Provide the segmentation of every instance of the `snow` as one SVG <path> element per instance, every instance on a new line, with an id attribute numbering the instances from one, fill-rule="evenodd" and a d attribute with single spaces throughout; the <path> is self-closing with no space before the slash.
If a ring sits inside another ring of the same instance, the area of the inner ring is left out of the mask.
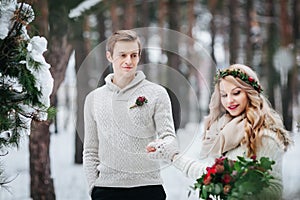
<path id="1" fill-rule="evenodd" d="M 50 153 L 51 163 L 51 171 L 54 182 L 55 191 L 57 200 L 87 200 L 89 199 L 87 183 L 83 172 L 82 165 L 78 164 L 74 164 L 74 159 L 75 151 L 74 147 L 75 141 L 74 127 L 75 123 L 74 119 L 75 113 L 71 113 L 69 112 L 75 109 L 71 109 L 74 105 L 65 106 L 66 98 L 65 94 L 72 96 L 75 94 L 75 88 L 65 85 L 59 89 L 59 101 L 64 103 L 58 105 L 58 118 L 57 122 L 58 130 L 57 134 L 54 133 L 54 127 L 50 126 L 51 133 Z M 10 179 L 15 178 L 9 185 L 8 192 L 5 188 L 0 188 L 0 200 L 30 200 L 30 186 L 29 163 L 29 138 L 26 137 L 21 141 L 19 149 L 12 149 L 7 156 L 4 157 L 3 161 L 6 172 Z M 187 195 L 190 190 L 189 188 L 194 182 L 186 178 L 177 170 L 173 167 L 162 163 L 162 176 L 165 182 L 164 186 L 168 196 L 168 200 L 183 200 L 187 198 Z M 179 136 L 181 138 L 186 137 L 191 139 L 184 141 L 181 145 L 187 147 L 194 138 L 192 130 L 198 127 L 197 125 L 190 124 L 188 133 L 181 130 Z M 64 83 L 68 84 L 71 83 L 67 81 Z"/>
<path id="2" fill-rule="evenodd" d="M 69 18 L 73 18 L 80 17 L 82 13 L 86 11 L 87 10 L 88 10 L 93 6 L 101 2 L 103 0 L 86 0 L 81 3 L 75 8 L 71 10 L 69 14 Z"/>
<path id="3" fill-rule="evenodd" d="M 51 142 L 50 146 L 51 168 L 57 200 L 89 200 L 88 188 L 81 164 L 74 164 L 74 146 L 75 142 L 74 119 L 74 109 L 70 109 L 72 105 L 67 107 L 64 94 L 74 95 L 75 91 L 74 87 L 66 84 L 59 91 L 60 103 L 58 109 L 58 133 L 54 134 L 54 127 L 51 125 Z M 0 188 L 0 200 L 30 200 L 29 152 L 28 145 L 28 138 L 25 137 L 21 142 L 19 149 L 12 149 L 7 156 L 4 156 L 2 160 L 8 177 L 15 179 L 9 184 L 8 192 L 5 188 Z M 285 200 L 300 200 L 300 187 L 298 183 L 300 179 L 300 174 L 298 170 L 300 164 L 300 160 L 296 159 L 300 151 L 300 133 L 294 134 L 295 144 L 287 153 L 284 159 L 283 173 L 284 173 L 283 179 L 285 187 Z M 162 169 L 162 176 L 164 181 L 164 185 L 167 195 L 167 200 L 197 200 L 197 195 L 189 187 L 193 185 L 194 181 L 187 178 L 179 171 L 173 167 L 164 165 Z M 183 129 L 178 129 L 178 138 L 181 146 L 190 157 L 195 157 L 200 144 L 200 134 L 194 134 L 203 128 L 197 124 L 190 123 Z M 193 194 L 188 198 L 189 192 Z"/>

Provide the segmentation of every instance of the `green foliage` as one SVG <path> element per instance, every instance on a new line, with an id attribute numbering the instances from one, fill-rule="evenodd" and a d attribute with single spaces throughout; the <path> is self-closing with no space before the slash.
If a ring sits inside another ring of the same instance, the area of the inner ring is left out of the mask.
<path id="1" fill-rule="evenodd" d="M 219 197 L 224 200 L 234 200 L 251 198 L 254 199 L 255 195 L 259 194 L 263 189 L 270 186 L 270 180 L 274 178 L 270 173 L 272 166 L 275 162 L 266 157 L 262 157 L 258 161 L 254 155 L 251 159 L 247 159 L 243 157 L 238 157 L 238 160 L 230 160 L 224 157 L 218 158 L 215 163 L 212 167 L 207 167 L 207 173 L 198 178 L 195 183 L 193 189 L 199 189 L 199 197 L 205 199 L 210 199 L 210 196 Z"/>
<path id="2" fill-rule="evenodd" d="M 238 78 L 250 85 L 256 90 L 260 93 L 260 92 L 264 91 L 263 90 L 256 80 L 254 80 L 254 78 L 249 76 L 245 73 L 238 69 L 228 69 L 223 71 L 219 69 L 216 75 L 215 80 L 218 81 L 222 78 L 223 78 L 227 76 L 232 76 L 236 78 Z"/>
<path id="3" fill-rule="evenodd" d="M 42 64 L 35 60 L 37 58 L 32 57 L 30 53 L 29 46 L 31 39 L 27 34 L 26 27 L 34 18 L 34 13 L 32 9 L 29 5 L 23 3 L 17 4 L 13 1 L 6 1 L 1 5 L 3 10 L 7 9 L 6 5 L 15 6 L 16 10 L 11 12 L 12 17 L 6 19 L 10 19 L 8 26 L 10 29 L 6 32 L 1 32 L 2 36 L 0 40 L 0 123 L 0 149 L 9 145 L 18 145 L 20 134 L 24 129 L 28 129 L 28 121 L 24 118 L 39 119 L 40 112 L 47 112 L 47 107 L 41 102 L 42 92 L 41 88 L 38 88 L 41 83 L 37 84 L 36 78 L 33 72 L 39 73 Z M 34 49 L 40 47 L 41 44 L 36 41 L 35 45 L 31 44 L 33 49 L 37 52 L 35 56 L 44 53 L 39 49 Z M 5 15 L 0 15 L 1 19 L 8 16 L 9 14 Z"/>
<path id="4" fill-rule="evenodd" d="M 53 120 L 55 117 L 57 113 L 57 109 L 54 107 L 49 107 L 47 111 L 48 115 L 48 120 Z"/>

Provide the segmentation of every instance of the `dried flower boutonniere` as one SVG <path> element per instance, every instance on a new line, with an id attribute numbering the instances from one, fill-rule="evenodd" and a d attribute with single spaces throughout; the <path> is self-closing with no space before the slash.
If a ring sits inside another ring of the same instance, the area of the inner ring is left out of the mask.
<path id="1" fill-rule="evenodd" d="M 142 96 L 139 96 L 136 100 L 135 104 L 134 105 L 130 107 L 130 109 L 140 106 L 141 106 L 148 102 L 149 101 L 145 98 L 147 97 Z"/>

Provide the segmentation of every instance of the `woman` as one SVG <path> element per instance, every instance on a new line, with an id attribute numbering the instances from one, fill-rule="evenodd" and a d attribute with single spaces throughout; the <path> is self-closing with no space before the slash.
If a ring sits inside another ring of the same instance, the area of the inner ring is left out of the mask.
<path id="1" fill-rule="evenodd" d="M 236 160 L 238 156 L 250 157 L 254 155 L 258 158 L 263 157 L 268 157 L 276 162 L 271 173 L 276 178 L 272 180 L 271 186 L 263 190 L 255 199 L 268 199 L 273 200 L 282 198 L 282 161 L 284 153 L 291 142 L 288 131 L 284 127 L 281 119 L 264 96 L 257 76 L 252 69 L 244 65 L 238 64 L 234 64 L 227 69 L 217 72 L 216 79 L 216 83 L 209 106 L 210 112 L 205 120 L 204 125 L 205 130 L 200 153 L 200 161 L 197 161 L 178 153 L 178 146 L 176 142 L 167 143 L 164 141 L 159 140 L 152 142 L 147 146 L 148 154 L 151 159 L 160 159 L 171 160 L 173 165 L 188 176 L 194 179 L 199 178 L 202 174 L 206 172 L 206 167 L 212 165 L 216 157 L 224 156 Z"/>

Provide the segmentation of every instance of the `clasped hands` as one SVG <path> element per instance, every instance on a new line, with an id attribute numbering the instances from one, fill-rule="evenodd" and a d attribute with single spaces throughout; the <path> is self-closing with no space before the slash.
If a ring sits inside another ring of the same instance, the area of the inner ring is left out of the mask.
<path id="1" fill-rule="evenodd" d="M 175 137 L 173 136 L 168 136 L 162 139 L 158 139 L 154 141 L 149 143 L 146 148 L 148 153 L 148 157 L 152 160 L 164 160 L 168 162 L 173 161 L 174 156 L 178 154 L 179 152 L 179 146 L 177 141 Z"/>

